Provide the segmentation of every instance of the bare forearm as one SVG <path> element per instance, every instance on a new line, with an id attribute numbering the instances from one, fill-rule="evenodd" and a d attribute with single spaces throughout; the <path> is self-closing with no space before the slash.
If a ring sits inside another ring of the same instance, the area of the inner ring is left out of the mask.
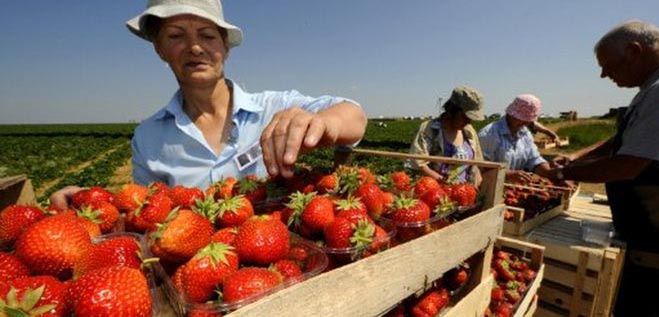
<path id="1" fill-rule="evenodd" d="M 578 151 L 570 155 L 572 160 L 584 160 L 596 158 L 609 155 L 612 149 L 613 143 L 613 138 L 603 141 L 598 142 L 592 145 Z"/>
<path id="2" fill-rule="evenodd" d="M 573 164 L 566 166 L 563 170 L 563 174 L 566 179 L 579 181 L 596 183 L 627 180 L 633 179 L 639 175 L 651 162 L 650 160 L 641 158 L 623 155 L 611 157 L 603 157 L 581 164 Z"/>
<path id="3" fill-rule="evenodd" d="M 361 108 L 351 103 L 343 102 L 323 110 L 318 113 L 320 116 L 324 117 L 330 122 L 338 127 L 337 139 L 335 141 L 336 144 L 350 144 L 356 142 L 362 138 L 365 132 L 367 119 L 365 114 Z"/>

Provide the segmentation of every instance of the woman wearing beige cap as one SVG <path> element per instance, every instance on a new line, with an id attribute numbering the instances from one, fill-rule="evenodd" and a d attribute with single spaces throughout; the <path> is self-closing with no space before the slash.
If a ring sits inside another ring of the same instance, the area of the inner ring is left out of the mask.
<path id="1" fill-rule="evenodd" d="M 357 103 L 346 98 L 323 96 L 315 98 L 303 95 L 296 91 L 249 93 L 225 77 L 224 64 L 231 48 L 239 45 L 242 40 L 242 31 L 224 19 L 221 2 L 217 0 L 149 0 L 147 8 L 143 13 L 127 22 L 128 29 L 138 36 L 152 43 L 157 55 L 167 63 L 178 81 L 179 88 L 168 104 L 137 127 L 132 140 L 133 181 L 142 184 L 158 181 L 171 185 L 194 186 L 204 188 L 226 176 L 242 177 L 249 174 L 291 177 L 293 173 L 293 165 L 300 152 L 322 145 L 344 145 L 356 143 L 364 134 L 366 123 L 365 114 Z M 53 203 L 65 207 L 66 197 L 77 191 L 79 187 L 68 187 L 52 197 Z"/>
<path id="2" fill-rule="evenodd" d="M 443 156 L 464 159 L 471 159 L 482 160 L 483 156 L 476 131 L 471 125 L 471 121 L 481 121 L 485 119 L 483 112 L 483 97 L 476 89 L 461 86 L 454 89 L 448 101 L 443 105 L 444 111 L 439 117 L 423 122 L 411 146 L 410 152 L 414 154 Z M 424 160 L 413 160 L 413 166 L 434 179 L 445 181 L 463 182 L 467 181 L 478 185 L 481 179 L 480 172 L 476 166 L 453 166 L 445 164 L 431 163 Z"/>

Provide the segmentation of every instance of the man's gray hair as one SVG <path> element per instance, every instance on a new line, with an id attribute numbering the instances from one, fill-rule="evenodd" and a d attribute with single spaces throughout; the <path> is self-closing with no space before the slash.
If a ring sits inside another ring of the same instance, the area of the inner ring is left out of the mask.
<path id="1" fill-rule="evenodd" d="M 603 47 L 611 49 L 618 54 L 624 54 L 624 50 L 630 42 L 637 42 L 647 47 L 655 49 L 659 49 L 659 28 L 653 24 L 637 20 L 630 20 L 617 26 L 605 34 L 597 43 L 594 48 L 596 53 Z"/>

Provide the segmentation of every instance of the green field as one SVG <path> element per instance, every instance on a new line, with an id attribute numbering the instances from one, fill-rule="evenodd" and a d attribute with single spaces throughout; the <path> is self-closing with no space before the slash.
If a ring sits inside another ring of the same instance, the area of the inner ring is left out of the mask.
<path id="1" fill-rule="evenodd" d="M 0 125 L 0 177 L 26 173 L 43 199 L 53 191 L 67 185 L 75 184 L 83 186 L 99 185 L 107 186 L 116 169 L 125 164 L 130 157 L 130 139 L 136 124 L 73 124 L 67 125 Z M 407 152 L 422 120 L 383 120 L 371 119 L 364 138 L 359 147 L 391 151 Z M 614 128 L 612 124 L 598 123 L 561 128 L 557 132 L 563 136 L 569 136 L 571 143 L 568 151 L 584 147 L 612 135 Z M 370 156 L 357 155 L 353 159 L 353 163 L 367 166 L 379 173 L 383 173 L 404 168 L 404 161 Z M 319 168 L 331 168 L 333 163 L 333 150 L 323 149 L 302 155 L 300 161 Z M 483 126 L 488 122 L 477 122 L 476 129 Z M 376 125 L 381 121 L 387 124 L 387 128 Z"/>

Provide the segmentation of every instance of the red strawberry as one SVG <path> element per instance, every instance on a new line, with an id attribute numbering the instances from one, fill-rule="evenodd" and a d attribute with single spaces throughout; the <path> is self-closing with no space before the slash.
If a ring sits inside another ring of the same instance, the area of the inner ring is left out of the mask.
<path id="1" fill-rule="evenodd" d="M 295 262 L 291 260 L 284 259 L 278 261 L 273 264 L 272 268 L 276 271 L 281 274 L 284 279 L 296 278 L 301 277 L 303 273 L 299 265 Z"/>
<path id="2" fill-rule="evenodd" d="M 149 191 L 152 195 L 154 195 L 161 192 L 166 194 L 168 197 L 170 194 L 171 188 L 162 182 L 156 181 L 157 182 L 153 182 L 148 185 Z"/>
<path id="3" fill-rule="evenodd" d="M 252 203 L 243 195 L 239 195 L 231 197 L 219 201 L 219 208 L 216 221 L 219 221 L 220 226 L 223 227 L 239 226 L 252 216 L 254 215 L 254 211 Z"/>
<path id="4" fill-rule="evenodd" d="M 152 249 L 155 255 L 171 262 L 184 262 L 191 258 L 202 248 L 210 243 L 210 238 L 214 231 L 211 222 L 206 218 L 188 209 L 183 209 L 171 214 L 171 219 L 160 227 L 157 232 L 150 234 L 155 240 Z"/>
<path id="5" fill-rule="evenodd" d="M 214 242 L 221 243 L 233 246 L 235 245 L 235 241 L 238 231 L 238 227 L 228 227 L 219 230 L 214 233 L 211 237 L 211 241 Z"/>
<path id="6" fill-rule="evenodd" d="M 306 260 L 309 255 L 307 251 L 304 247 L 296 246 L 292 246 L 289 251 L 288 258 L 299 262 L 302 262 L 307 261 Z"/>
<path id="7" fill-rule="evenodd" d="M 191 259 L 177 270 L 182 272 L 178 278 L 179 282 L 178 289 L 188 301 L 199 303 L 203 303 L 213 298 L 215 294 L 215 289 L 222 284 L 223 280 L 231 274 L 237 271 L 239 266 L 239 261 L 231 246 L 219 243 L 211 243 L 202 249 Z"/>
<path id="8" fill-rule="evenodd" d="M 52 276 L 34 276 L 18 278 L 13 280 L 7 284 L 0 284 L 0 303 L 0 307 L 4 308 L 1 312 L 8 313 L 8 316 L 38 316 L 51 317 L 68 316 L 68 312 L 66 302 L 66 296 L 67 286 Z"/>
<path id="9" fill-rule="evenodd" d="M 461 184 L 456 184 L 451 186 L 449 190 L 450 194 L 451 200 L 455 201 L 459 206 L 470 206 L 476 203 L 477 190 L 472 184 L 466 183 Z"/>
<path id="10" fill-rule="evenodd" d="M 278 286 L 282 281 L 281 275 L 268 269 L 253 267 L 248 267 L 246 268 L 242 268 L 225 279 L 225 280 L 222 286 L 223 298 L 226 303 L 231 303 L 259 294 L 264 293 Z"/>
<path id="11" fill-rule="evenodd" d="M 494 302 L 500 302 L 505 300 L 504 290 L 502 289 L 498 286 L 494 286 L 492 289 L 491 294 L 491 301 Z"/>
<path id="12" fill-rule="evenodd" d="M 305 193 L 298 191 L 289 195 L 289 203 L 287 203 L 282 211 L 282 219 L 286 219 L 286 224 L 296 230 L 298 230 L 302 224 L 301 216 L 305 208 L 309 203 L 316 195 L 317 192 Z"/>
<path id="13" fill-rule="evenodd" d="M 363 167 L 359 167 L 361 168 L 358 168 L 360 182 L 362 185 L 365 184 L 373 184 L 376 182 L 376 178 L 374 174 L 367 168 Z"/>
<path id="14" fill-rule="evenodd" d="M 86 230 L 89 235 L 90 239 L 95 239 L 101 235 L 101 231 L 99 225 L 94 222 L 84 218 L 80 217 L 76 217 L 76 220 L 79 224 L 81 226 Z"/>
<path id="15" fill-rule="evenodd" d="M 395 188 L 399 191 L 407 191 L 411 189 L 412 188 L 411 184 L 411 180 L 409 175 L 403 171 L 396 171 L 391 174 L 391 178 Z"/>
<path id="16" fill-rule="evenodd" d="M 425 192 L 433 188 L 440 188 L 440 184 L 433 178 L 428 176 L 424 176 L 420 178 L 419 178 L 416 183 L 414 188 L 414 192 L 417 198 L 418 197 L 422 197 Z"/>
<path id="17" fill-rule="evenodd" d="M 21 262 L 19 258 L 12 254 L 3 252 L 0 252 L 0 283 L 7 282 L 16 278 L 23 277 L 30 275 L 29 269 Z"/>
<path id="18" fill-rule="evenodd" d="M 118 236 L 101 242 L 93 246 L 90 250 L 88 254 L 83 257 L 76 263 L 74 275 L 78 277 L 90 271 L 98 268 L 116 266 L 124 266 L 139 269 L 142 262 L 140 255 L 142 251 L 140 245 L 133 237 L 125 236 Z"/>
<path id="19" fill-rule="evenodd" d="M 334 220 L 334 205 L 332 200 L 326 196 L 316 196 L 305 206 L 301 216 L 302 224 L 313 233 L 320 232 Z"/>
<path id="20" fill-rule="evenodd" d="M 237 180 L 233 177 L 229 177 L 221 180 L 211 185 L 206 191 L 206 196 L 212 197 L 216 199 L 223 199 L 231 197 L 233 193 L 233 189 L 237 182 Z"/>
<path id="21" fill-rule="evenodd" d="M 498 305 L 497 306 L 494 312 L 495 313 L 497 317 L 507 317 L 512 316 L 514 308 L 512 304 L 503 302 Z"/>
<path id="22" fill-rule="evenodd" d="M 337 191 L 338 189 L 339 183 L 336 174 L 329 174 L 321 177 L 319 181 L 316 183 L 316 187 L 321 194 L 329 193 L 333 193 Z"/>
<path id="23" fill-rule="evenodd" d="M 71 205 L 76 209 L 80 209 L 84 205 L 88 205 L 97 202 L 101 202 L 101 201 L 113 204 L 115 198 L 113 194 L 106 190 L 100 187 L 95 186 L 90 188 L 79 191 L 74 194 L 71 200 Z"/>
<path id="24" fill-rule="evenodd" d="M 435 316 L 448 304 L 449 298 L 449 294 L 447 289 L 441 288 L 440 290 L 432 289 L 423 294 L 420 298 L 416 300 L 411 309 L 412 316 L 417 317 L 430 317 Z"/>
<path id="25" fill-rule="evenodd" d="M 86 219 L 98 225 L 102 233 L 108 233 L 113 229 L 120 216 L 118 209 L 110 202 L 101 200 L 82 205 L 79 211 L 77 212 L 78 216 Z"/>
<path id="26" fill-rule="evenodd" d="M 181 185 L 177 185 L 171 189 L 170 193 L 173 203 L 175 207 L 187 208 L 191 208 L 196 205 L 196 199 L 203 200 L 204 198 L 204 194 L 202 190 L 197 188 L 191 188 L 185 187 Z"/>
<path id="27" fill-rule="evenodd" d="M 431 187 L 418 197 L 428 205 L 430 209 L 435 209 L 436 206 L 440 204 L 440 202 L 444 201 L 449 198 L 449 194 L 441 187 Z"/>
<path id="28" fill-rule="evenodd" d="M 267 196 L 267 191 L 266 186 L 264 181 L 260 181 L 255 175 L 249 175 L 241 180 L 234 186 L 232 194 L 234 195 L 243 195 L 252 203 L 261 203 L 266 200 Z"/>
<path id="29" fill-rule="evenodd" d="M 334 200 L 335 208 L 337 217 L 344 217 L 349 216 L 349 218 L 356 215 L 360 214 L 367 215 L 366 206 L 362 203 L 360 198 L 357 198 L 352 196 L 348 196 L 348 198 L 344 199 Z"/>
<path id="30" fill-rule="evenodd" d="M 71 277 L 74 265 L 81 257 L 85 255 L 92 246 L 90 237 L 86 230 L 80 225 L 77 218 L 68 214 L 60 214 L 41 220 L 30 227 L 21 235 L 16 243 L 16 254 L 30 269 L 34 273 L 52 275 L 64 280 Z"/>
<path id="31" fill-rule="evenodd" d="M 428 206 L 422 201 L 417 199 L 411 198 L 401 197 L 397 197 L 394 201 L 393 209 L 390 216 L 393 221 L 402 223 L 409 222 L 414 222 L 427 221 L 430 217 L 430 210 Z"/>
<path id="32" fill-rule="evenodd" d="M 374 219 L 378 219 L 384 210 L 383 193 L 378 186 L 373 183 L 365 183 L 357 188 L 355 192 L 355 196 L 360 198 L 365 205 L 368 211 L 370 216 Z"/>
<path id="33" fill-rule="evenodd" d="M 147 187 L 136 184 L 125 184 L 121 189 L 115 196 L 115 206 L 121 211 L 126 212 L 137 209 L 144 203 L 148 195 L 149 191 Z"/>
<path id="34" fill-rule="evenodd" d="M 350 220 L 345 218 L 337 217 L 334 222 L 329 225 L 324 231 L 324 236 L 328 247 L 333 248 L 348 248 L 355 247 L 359 249 L 366 249 L 374 240 L 376 230 L 376 226 L 371 222 L 367 220 L 360 220 L 355 224 Z"/>
<path id="35" fill-rule="evenodd" d="M 385 209 L 390 209 L 393 205 L 393 204 L 395 197 L 393 193 L 387 191 L 383 191 L 382 193 L 382 197 L 384 208 Z"/>
<path id="36" fill-rule="evenodd" d="M 156 192 L 147 198 L 145 202 L 141 207 L 129 212 L 126 217 L 126 225 L 130 231 L 141 232 L 152 231 L 156 230 L 156 224 L 165 222 L 173 207 L 173 202 L 167 194 L 166 192 L 161 190 Z"/>
<path id="37" fill-rule="evenodd" d="M 0 213 L 0 249 L 12 246 L 13 244 L 22 232 L 33 224 L 45 217 L 45 213 L 37 207 L 22 205 L 10 205 L 2 210 Z"/>
<path id="38" fill-rule="evenodd" d="M 235 240 L 236 250 L 241 261 L 264 265 L 271 263 L 284 258 L 288 254 L 290 247 L 290 237 L 286 225 L 280 221 L 269 216 L 254 216 L 246 221 L 240 228 Z"/>
<path id="39" fill-rule="evenodd" d="M 147 281 L 143 273 L 139 270 L 126 267 L 109 267 L 95 270 L 84 275 L 73 283 L 69 289 L 69 297 L 74 315 L 80 317 L 128 316 L 143 317 L 152 316 L 152 299 Z"/>

